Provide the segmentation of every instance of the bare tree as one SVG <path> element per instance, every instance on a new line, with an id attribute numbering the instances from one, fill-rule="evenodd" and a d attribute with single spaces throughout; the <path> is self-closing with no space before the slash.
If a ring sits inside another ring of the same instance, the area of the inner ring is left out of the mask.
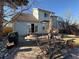
<path id="1" fill-rule="evenodd" d="M 65 34 L 77 34 L 78 32 L 77 33 L 78 29 L 77 27 L 79 26 L 75 23 L 71 23 L 71 21 L 69 20 L 63 21 L 65 20 L 61 21 L 58 21 L 60 27 L 61 27 L 60 31 Z"/>
<path id="2" fill-rule="evenodd" d="M 29 10 L 32 6 L 33 5 L 38 1 L 25 0 L 2 0 L 4 1 L 0 0 L 0 11 L 1 9 L 0 14 L 0 29 L 2 33 L 2 28 L 6 26 L 9 22 L 10 22 L 12 21 L 8 21 L 4 26 L 2 26 L 3 20 L 6 16 L 7 19 L 7 17 L 11 17 L 17 14 L 16 10 L 17 11 L 19 9 L 20 9 L 19 13 L 22 13 L 24 11 Z M 9 9 L 5 10 L 3 9 L 4 7 L 5 6 L 9 7 Z M 8 12 L 7 11 L 8 10 L 10 9 L 12 10 Z M 6 14 L 3 12 L 7 12 Z M 25 8 L 22 7 L 25 6 Z M 18 17 L 17 15 L 16 19 Z M 30 4 L 30 2 L 31 2 L 31 3 Z M 19 8 L 18 9 L 18 7 L 19 7 Z M 19 16 L 20 16 L 20 15 L 19 14 Z"/>
<path id="3" fill-rule="evenodd" d="M 3 18 L 4 10 L 3 9 L 5 5 L 8 5 L 12 7 L 13 8 L 17 8 L 18 6 L 27 5 L 28 5 L 29 1 L 27 0 L 0 0 L 0 32 L 2 32 L 2 26 L 3 20 L 4 16 Z"/>
<path id="4" fill-rule="evenodd" d="M 73 20 L 72 16 L 73 18 L 70 8 L 66 13 L 66 17 L 64 19 L 59 21 L 58 19 L 58 24 L 60 28 L 60 32 L 67 34 L 77 34 L 78 32 L 77 33 L 78 29 L 77 27 L 79 26 L 75 23 L 77 22 L 72 22 Z"/>

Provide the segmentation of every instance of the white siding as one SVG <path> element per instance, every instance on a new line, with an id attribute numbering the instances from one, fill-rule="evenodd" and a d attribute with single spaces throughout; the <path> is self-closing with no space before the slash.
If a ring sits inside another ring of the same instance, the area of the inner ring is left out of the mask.
<path id="1" fill-rule="evenodd" d="M 38 26 L 38 33 L 47 33 L 47 25 L 44 23 L 39 23 Z"/>
<path id="2" fill-rule="evenodd" d="M 40 22 L 38 25 L 38 33 L 42 33 L 43 32 L 42 28 L 42 24 Z"/>
<path id="3" fill-rule="evenodd" d="M 33 8 L 33 15 L 38 21 L 39 19 L 39 17 L 38 12 L 39 12 L 37 8 Z"/>
<path id="4" fill-rule="evenodd" d="M 18 22 L 14 23 L 14 31 L 16 31 L 20 34 L 18 35 L 25 35 L 29 33 L 29 27 L 26 22 Z"/>
<path id="5" fill-rule="evenodd" d="M 45 20 L 49 20 L 49 15 L 51 15 L 47 12 L 41 11 L 39 11 L 39 20 L 41 21 Z M 44 16 L 45 12 L 47 15 L 47 17 Z"/>
<path id="6" fill-rule="evenodd" d="M 33 14 L 37 20 L 43 21 L 44 20 L 49 20 L 50 13 L 45 11 L 42 11 L 37 8 L 33 8 Z M 45 12 L 48 16 L 46 18 L 44 15 Z"/>

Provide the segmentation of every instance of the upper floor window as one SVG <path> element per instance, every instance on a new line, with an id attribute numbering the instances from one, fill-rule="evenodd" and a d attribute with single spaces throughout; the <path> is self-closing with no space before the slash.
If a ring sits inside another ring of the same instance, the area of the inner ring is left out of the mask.
<path id="1" fill-rule="evenodd" d="M 44 13 L 44 17 L 48 17 L 48 14 L 46 13 Z"/>

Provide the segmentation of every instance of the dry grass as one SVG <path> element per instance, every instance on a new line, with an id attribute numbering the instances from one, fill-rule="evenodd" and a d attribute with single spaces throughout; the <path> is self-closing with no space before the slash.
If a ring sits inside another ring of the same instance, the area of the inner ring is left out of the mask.
<path id="1" fill-rule="evenodd" d="M 36 56 L 39 55 L 39 54 L 41 51 L 39 47 L 21 47 L 17 52 L 17 53 L 14 58 L 15 59 L 36 59 Z M 31 48 L 33 50 L 27 50 Z"/>
<path id="2" fill-rule="evenodd" d="M 74 39 L 75 45 L 78 46 L 79 46 L 79 38 L 64 38 L 65 41 L 72 39 Z"/>

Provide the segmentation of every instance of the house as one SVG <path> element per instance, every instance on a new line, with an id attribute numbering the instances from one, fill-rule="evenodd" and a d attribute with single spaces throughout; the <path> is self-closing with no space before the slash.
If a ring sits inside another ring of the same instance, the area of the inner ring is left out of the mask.
<path id="1" fill-rule="evenodd" d="M 33 8 L 33 13 L 32 13 L 37 20 L 39 20 L 40 24 L 39 22 L 38 29 L 38 33 L 48 33 L 49 32 L 50 24 L 50 23 L 52 19 L 52 24 L 53 26 L 53 21 L 55 21 L 56 20 L 55 15 L 55 13 L 53 12 L 42 9 L 38 8 Z M 54 17 L 51 17 L 52 16 Z"/>
<path id="2" fill-rule="evenodd" d="M 50 21 L 51 19 L 52 21 L 52 26 L 53 24 L 53 20 L 56 20 L 54 13 L 54 12 L 49 11 L 37 8 L 33 8 L 33 10 L 32 14 L 18 13 L 12 18 L 13 26 L 14 31 L 16 31 L 20 34 L 18 35 L 23 35 L 23 36 L 28 34 L 37 33 L 41 34 L 48 33 L 50 26 L 49 27 Z M 50 17 L 51 16 L 53 17 Z"/>
<path id="3" fill-rule="evenodd" d="M 24 36 L 25 35 L 36 32 L 36 28 L 38 21 L 32 14 L 19 13 L 18 14 L 14 16 L 12 20 L 13 24 L 13 30 L 18 32 L 19 34 Z"/>

